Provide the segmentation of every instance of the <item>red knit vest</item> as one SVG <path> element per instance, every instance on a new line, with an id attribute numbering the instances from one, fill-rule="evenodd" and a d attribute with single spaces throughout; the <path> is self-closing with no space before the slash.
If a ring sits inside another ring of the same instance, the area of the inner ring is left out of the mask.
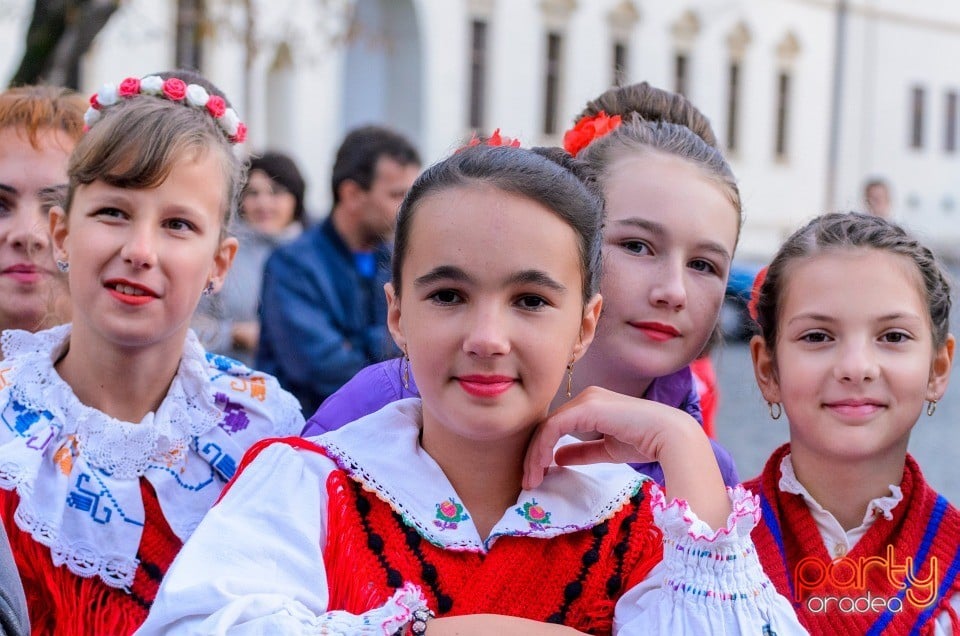
<path id="1" fill-rule="evenodd" d="M 782 492 L 778 487 L 781 461 L 789 451 L 789 445 L 784 445 L 773 454 L 759 477 L 743 485 L 760 495 L 763 517 L 752 534 L 762 565 L 778 591 L 793 602 L 801 622 L 812 634 L 889 635 L 932 633 L 934 619 L 943 611 L 951 617 L 953 633 L 960 634 L 960 620 L 949 606 L 950 598 L 960 592 L 960 512 L 930 488 L 913 458 L 907 455 L 901 488 L 904 498 L 892 511 L 892 520 L 880 516 L 846 556 L 836 560 L 828 554 L 815 522 L 802 496 Z M 906 589 L 901 589 L 906 563 L 908 558 L 913 579 L 906 581 Z"/>
<path id="2" fill-rule="evenodd" d="M 499 537 L 487 553 L 446 550 L 426 541 L 385 503 L 340 470 L 332 472 L 328 479 L 327 543 L 324 547 L 324 560 L 329 589 L 329 608 L 358 614 L 384 604 L 405 581 L 417 584 L 438 616 L 492 613 L 562 624 L 593 634 L 611 634 L 615 602 L 629 588 L 644 579 L 663 556 L 662 534 L 653 522 L 648 495 L 649 483 L 612 517 L 594 527 L 548 539 L 525 537 Z M 267 446 L 278 441 L 300 449 L 323 453 L 323 449 L 299 438 L 264 440 L 250 448 L 238 470 L 237 475 Z"/>
<path id="3" fill-rule="evenodd" d="M 146 479 L 140 478 L 140 484 L 146 520 L 137 556 L 140 564 L 129 592 L 108 586 L 100 579 L 79 577 L 68 570 L 66 566 L 54 567 L 49 547 L 36 542 L 29 533 L 22 531 L 12 519 L 20 498 L 14 492 L 0 489 L 0 512 L 23 583 L 33 635 L 80 636 L 125 636 L 133 633 L 144 621 L 156 595 L 160 582 L 182 545 L 165 520 L 153 489 Z"/>

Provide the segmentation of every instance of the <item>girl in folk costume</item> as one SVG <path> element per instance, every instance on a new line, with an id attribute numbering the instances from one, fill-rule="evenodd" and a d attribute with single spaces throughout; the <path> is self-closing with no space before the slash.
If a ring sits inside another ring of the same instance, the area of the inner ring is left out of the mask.
<path id="1" fill-rule="evenodd" d="M 742 488 L 728 497 L 705 435 L 692 417 L 680 410 L 594 388 L 583 392 L 547 418 L 548 408 L 561 383 L 592 340 L 598 318 L 601 202 L 572 172 L 534 151 L 482 145 L 465 148 L 421 174 L 399 212 L 392 283 L 388 284 L 388 327 L 418 378 L 421 397 L 398 401 L 341 429 L 316 438 L 269 441 L 252 448 L 234 481 L 176 560 L 141 633 L 225 633 L 231 630 L 291 634 L 471 634 L 673 633 L 797 633 L 799 628 L 785 599 L 773 592 L 757 561 L 748 535 L 759 511 Z M 618 463 L 637 459 L 662 461 L 673 500 L 668 502 L 651 480 Z M 606 435 L 585 445 L 567 437 L 553 464 L 555 442 L 572 430 Z"/>
<path id="2" fill-rule="evenodd" d="M 35 634 L 131 634 L 144 620 L 169 563 L 220 493 L 246 449 L 261 437 L 293 433 L 302 426 L 296 402 L 271 379 L 227 359 L 206 354 L 187 325 L 202 293 L 213 293 L 223 284 L 237 245 L 224 233 L 244 172 L 230 145 L 243 140 L 244 128 L 217 90 L 196 74 L 178 72 L 126 80 L 118 87 L 107 85 L 93 98 L 86 132 L 69 159 L 66 204 L 50 211 L 50 229 L 58 269 L 68 274 L 73 324 L 34 333 L 9 329 L 1 337 L 5 357 L 0 373 L 0 514 L 16 555 Z"/>
<path id="3" fill-rule="evenodd" d="M 565 149 L 582 160 L 606 199 L 602 283 L 604 310 L 594 344 L 574 369 L 572 391 L 575 395 L 591 385 L 680 407 L 700 419 L 699 402 L 688 365 L 697 357 L 715 330 L 740 225 L 740 199 L 735 177 L 719 149 L 707 119 L 684 97 L 643 83 L 610 89 L 589 104 L 565 137 Z M 324 404 L 310 420 L 303 434 L 313 435 L 332 430 L 391 401 L 417 395 L 412 373 L 406 389 L 400 381 L 407 365 L 400 359 L 368 367 Z M 740 482 L 732 458 L 725 448 L 712 444 L 726 484 L 732 486 Z M 635 467 L 663 484 L 663 471 L 655 462 Z M 554 408 L 569 400 L 564 389 L 555 397 Z"/>
<path id="4" fill-rule="evenodd" d="M 960 513 L 929 486 L 907 449 L 911 430 L 925 410 L 930 417 L 946 389 L 956 342 L 948 332 L 951 289 L 932 253 L 898 227 L 882 219 L 862 214 L 831 214 L 817 218 L 789 238 L 769 266 L 752 310 L 762 331 L 750 342 L 756 377 L 774 419 L 787 415 L 791 441 L 773 453 L 760 476 L 744 485 L 759 494 L 764 518 L 753 534 L 764 568 L 782 593 L 793 601 L 803 624 L 814 634 L 960 634 Z"/>
<path id="5" fill-rule="evenodd" d="M 69 90 L 50 86 L 23 86 L 0 92 L 0 332 L 9 329 L 39 330 L 65 321 L 69 310 L 65 278 L 57 273 L 52 255 L 46 214 L 52 199 L 66 189 L 68 157 L 82 133 L 86 100 Z"/>

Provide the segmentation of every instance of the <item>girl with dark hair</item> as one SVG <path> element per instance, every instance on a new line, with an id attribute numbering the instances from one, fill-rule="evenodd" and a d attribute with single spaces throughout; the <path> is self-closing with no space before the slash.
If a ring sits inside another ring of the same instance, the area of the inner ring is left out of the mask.
<path id="1" fill-rule="evenodd" d="M 802 633 L 784 599 L 773 593 L 755 557 L 748 535 L 759 511 L 743 489 L 726 492 L 715 459 L 698 423 L 687 412 L 655 403 L 588 388 L 548 417 L 550 402 L 594 337 L 599 312 L 601 200 L 570 171 L 536 152 L 510 147 L 473 146 L 429 168 L 416 180 L 399 213 L 391 284 L 387 284 L 389 330 L 419 380 L 420 398 L 401 400 L 325 436 L 268 441 L 251 450 L 220 503 L 212 509 L 173 566 L 141 634 L 181 630 L 192 633 L 226 633 L 234 629 L 262 633 L 423 634 L 492 634 Z M 622 464 L 632 460 L 662 462 L 671 500 L 648 478 Z M 569 432 L 598 433 L 603 439 L 582 444 L 564 435 Z"/>

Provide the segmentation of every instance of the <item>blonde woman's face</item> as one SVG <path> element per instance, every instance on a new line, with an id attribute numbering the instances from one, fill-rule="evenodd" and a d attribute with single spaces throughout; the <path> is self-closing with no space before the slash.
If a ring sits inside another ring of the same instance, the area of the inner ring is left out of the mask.
<path id="1" fill-rule="evenodd" d="M 0 329 L 21 328 L 33 331 L 57 321 L 55 305 L 68 293 L 63 280 L 57 275 L 51 251 L 46 211 L 42 203 L 44 194 L 67 186 L 67 158 L 74 145 L 73 140 L 60 131 L 38 131 L 36 148 L 31 144 L 25 132 L 16 127 L 0 128 Z"/>

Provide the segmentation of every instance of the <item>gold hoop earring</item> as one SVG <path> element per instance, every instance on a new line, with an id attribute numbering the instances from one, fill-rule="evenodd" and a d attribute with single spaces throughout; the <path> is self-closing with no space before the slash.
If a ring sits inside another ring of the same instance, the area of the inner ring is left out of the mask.
<path id="1" fill-rule="evenodd" d="M 781 417 L 782 413 L 782 408 L 779 402 L 768 402 L 768 405 L 770 416 L 773 420 L 777 420 Z"/>
<path id="2" fill-rule="evenodd" d="M 937 400 L 929 400 L 926 410 L 926 414 L 929 416 L 933 416 L 936 410 L 937 404 Z"/>
<path id="3" fill-rule="evenodd" d="M 406 348 L 404 345 L 404 355 L 401 361 L 401 365 L 403 369 L 402 374 L 402 382 L 404 389 L 409 390 L 409 371 L 410 363 Z"/>
<path id="4" fill-rule="evenodd" d="M 573 370 L 574 364 L 572 360 L 567 366 L 567 375 L 566 392 L 565 394 L 568 399 L 572 397 Z"/>

